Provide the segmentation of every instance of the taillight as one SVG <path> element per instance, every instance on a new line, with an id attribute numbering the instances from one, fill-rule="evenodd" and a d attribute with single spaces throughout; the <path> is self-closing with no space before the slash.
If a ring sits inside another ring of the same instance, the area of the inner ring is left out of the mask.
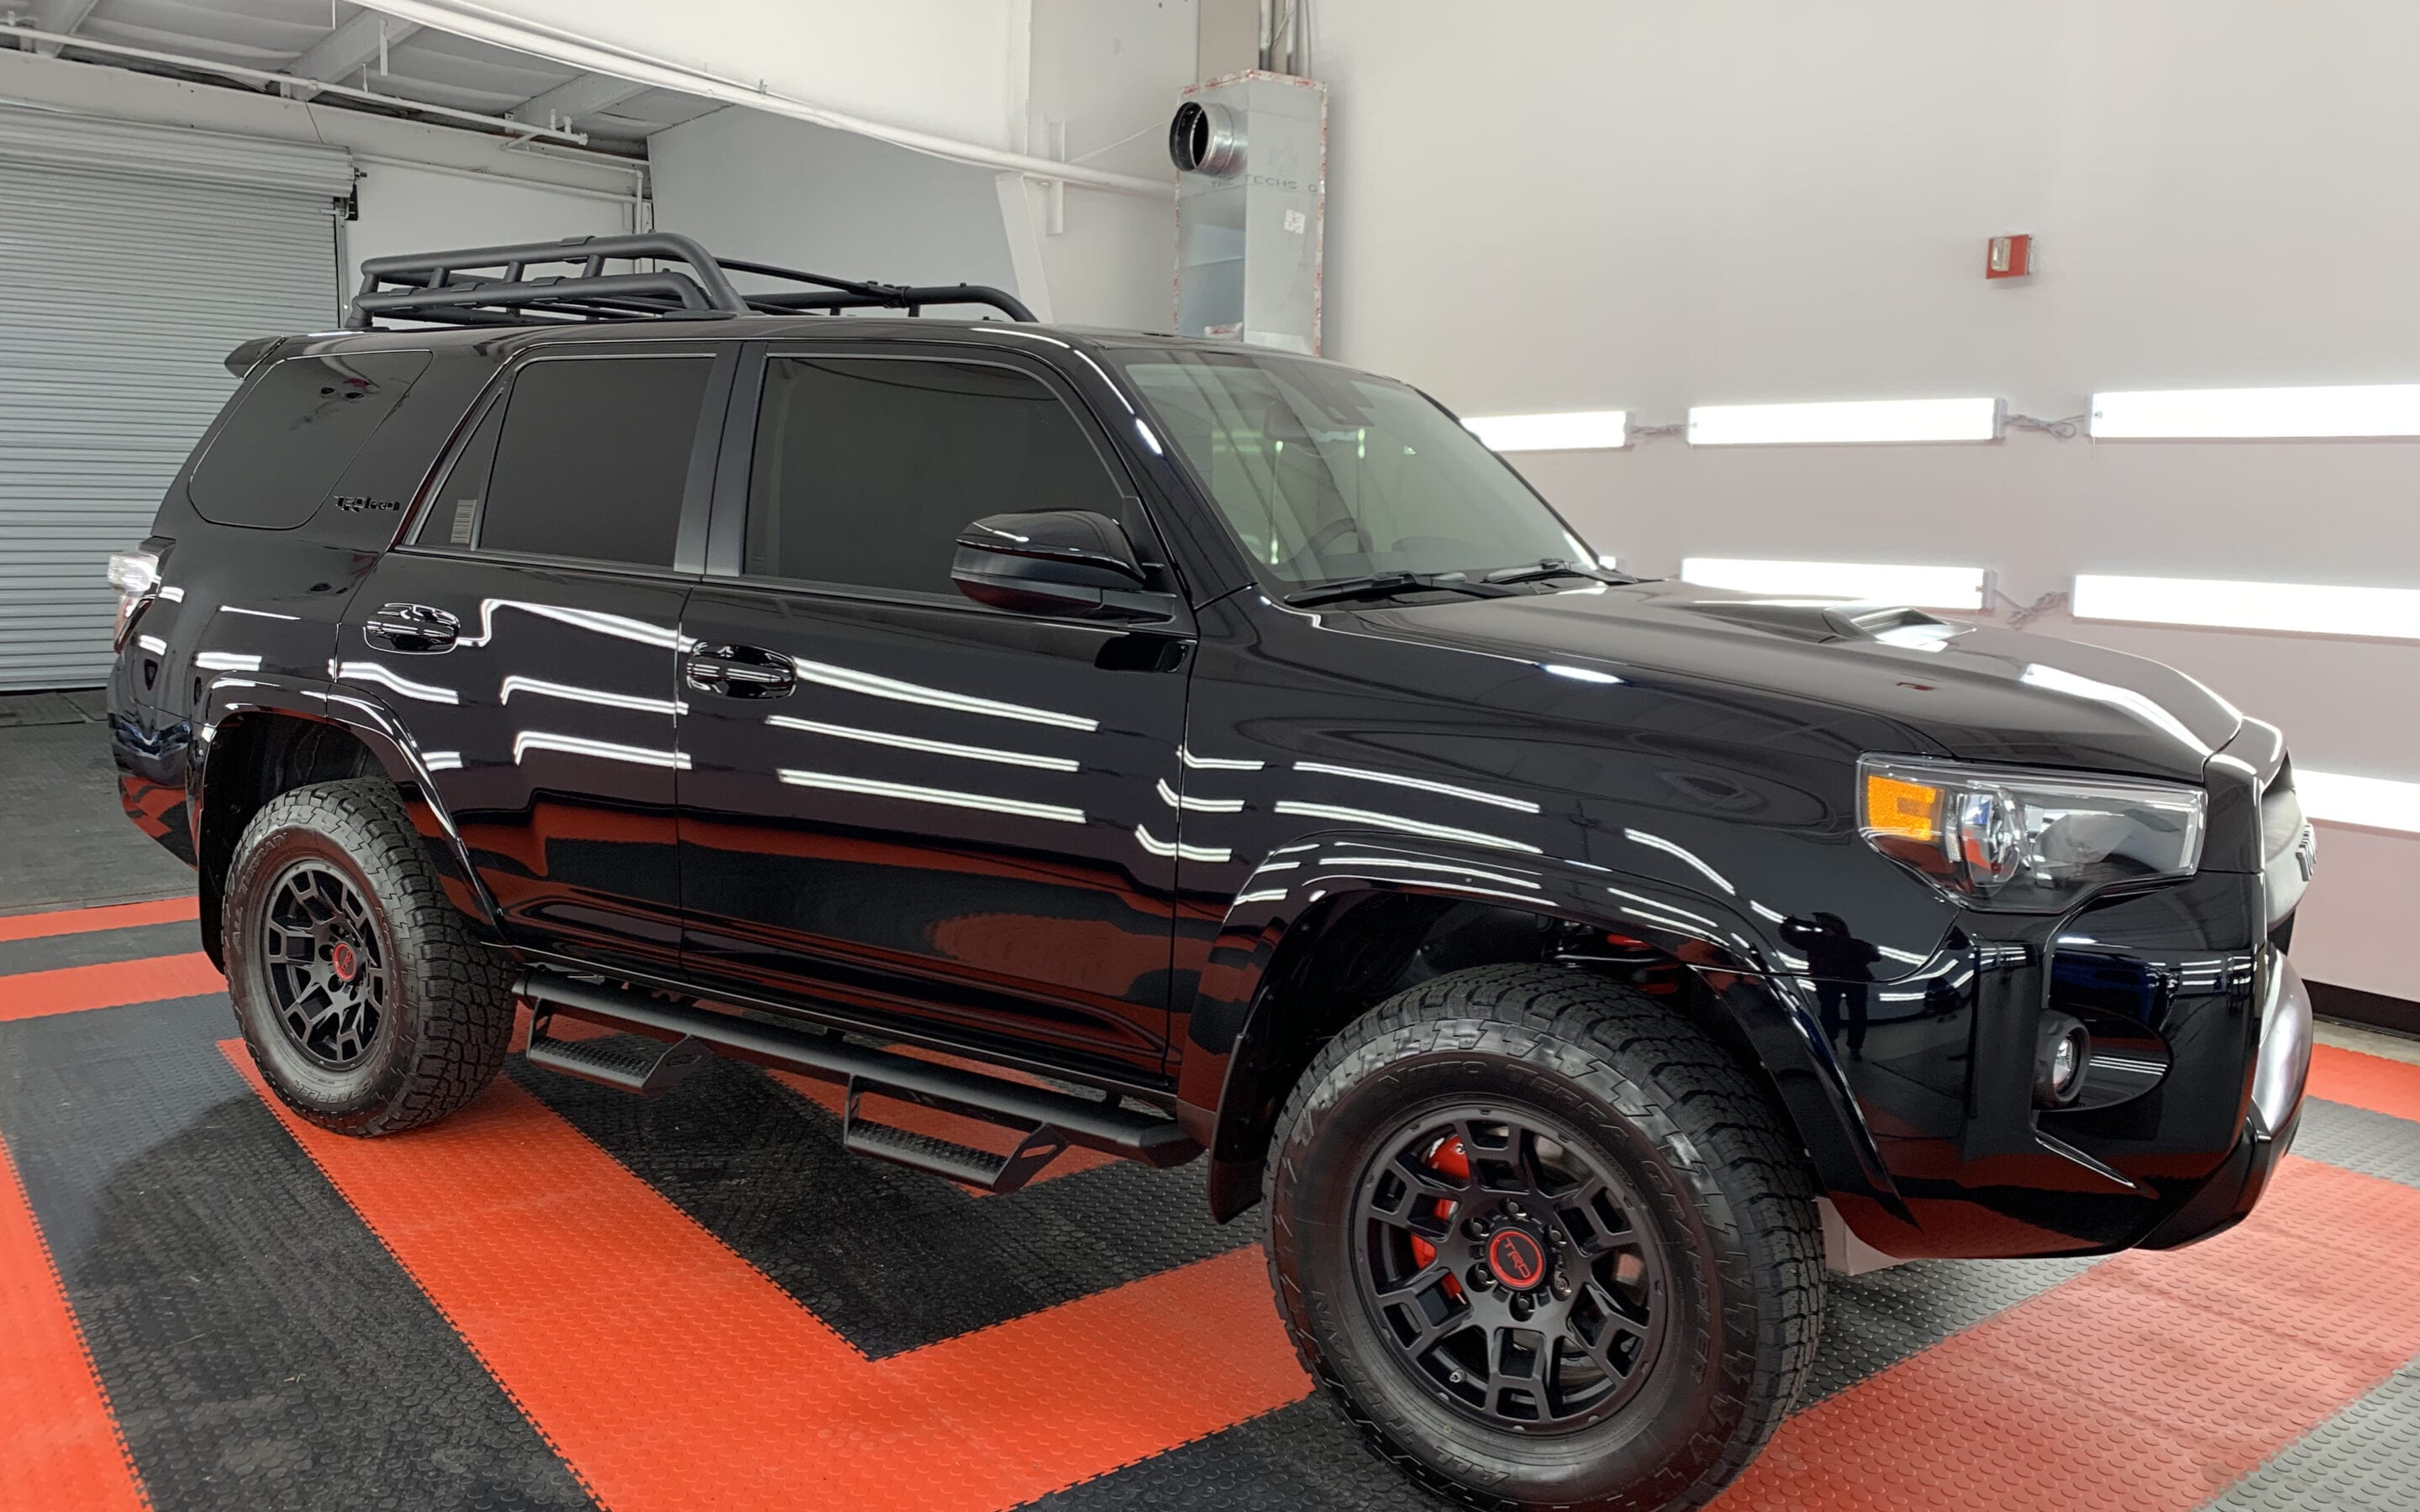
<path id="1" fill-rule="evenodd" d="M 147 551 L 113 553 L 109 559 L 108 579 L 118 594 L 114 636 L 114 649 L 121 650 L 140 611 L 158 593 L 160 586 L 158 555 Z"/>

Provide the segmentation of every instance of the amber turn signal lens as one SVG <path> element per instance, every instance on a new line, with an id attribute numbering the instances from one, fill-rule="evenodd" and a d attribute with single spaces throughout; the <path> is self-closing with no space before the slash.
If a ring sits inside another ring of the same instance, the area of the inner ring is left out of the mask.
<path id="1" fill-rule="evenodd" d="M 1869 772 L 1865 779 L 1865 825 L 1869 832 L 1931 844 L 1940 837 L 1940 819 L 1944 789 L 1875 772 Z"/>

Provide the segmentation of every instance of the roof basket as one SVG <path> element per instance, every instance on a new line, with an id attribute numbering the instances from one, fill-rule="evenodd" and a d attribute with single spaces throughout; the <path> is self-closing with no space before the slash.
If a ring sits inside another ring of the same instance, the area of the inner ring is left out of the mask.
<path id="1" fill-rule="evenodd" d="M 363 283 L 346 316 L 349 329 L 370 330 L 380 317 L 446 325 L 516 327 L 659 317 L 721 318 L 761 314 L 831 314 L 849 309 L 894 309 L 919 316 L 926 306 L 987 305 L 1020 322 L 1035 318 L 1016 298 L 998 288 L 970 285 L 908 286 L 845 280 L 766 264 L 716 257 L 690 237 L 669 233 L 651 233 L 375 258 L 363 262 Z M 729 280 L 733 271 L 786 281 L 803 288 L 743 293 Z M 608 262 L 632 262 L 633 271 L 607 272 Z M 654 271 L 635 270 L 642 259 L 663 265 Z"/>

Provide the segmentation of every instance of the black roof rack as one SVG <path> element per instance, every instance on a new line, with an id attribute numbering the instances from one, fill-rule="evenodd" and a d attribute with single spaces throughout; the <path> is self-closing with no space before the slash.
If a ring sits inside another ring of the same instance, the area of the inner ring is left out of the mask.
<path id="1" fill-rule="evenodd" d="M 1035 317 L 1016 297 L 995 287 L 969 285 L 907 286 L 841 279 L 755 262 L 716 257 L 690 236 L 649 233 L 365 259 L 362 284 L 346 316 L 349 329 L 370 330 L 378 316 L 458 326 L 521 326 L 656 317 L 713 318 L 762 314 L 830 314 L 852 308 L 899 309 L 917 316 L 928 305 L 984 305 L 1029 323 Z M 742 293 L 732 285 L 731 271 L 807 285 L 804 289 Z M 686 265 L 687 270 L 605 272 L 607 262 L 642 259 Z M 576 271 L 538 275 L 532 270 L 574 264 Z"/>

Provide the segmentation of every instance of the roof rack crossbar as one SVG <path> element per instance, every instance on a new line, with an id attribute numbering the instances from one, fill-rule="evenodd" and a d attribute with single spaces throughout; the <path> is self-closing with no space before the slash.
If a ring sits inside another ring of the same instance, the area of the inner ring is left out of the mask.
<path id="1" fill-rule="evenodd" d="M 695 282 L 677 273 L 638 273 L 510 284 L 500 283 L 466 284 L 361 293 L 354 301 L 352 319 L 356 329 L 367 328 L 370 317 L 381 314 L 437 319 L 435 313 L 449 308 L 507 308 L 535 305 L 560 308 L 618 295 L 661 295 L 669 301 L 663 308 L 692 316 L 708 316 L 747 312 L 714 309 Z"/>
<path id="2" fill-rule="evenodd" d="M 716 318 L 755 314 L 832 313 L 856 308 L 899 309 L 917 316 L 927 305 L 975 304 L 996 309 L 1015 320 L 1031 322 L 1036 317 L 1017 298 L 993 286 L 968 285 L 908 286 L 837 278 L 752 261 L 717 258 L 691 238 L 672 233 L 647 233 L 366 259 L 362 265 L 363 282 L 345 318 L 349 329 L 369 329 L 380 316 L 456 326 L 506 326 L 654 317 Z M 741 294 L 729 281 L 733 271 L 812 285 L 811 290 Z M 645 259 L 686 266 L 649 272 L 608 273 L 607 262 Z M 532 269 L 570 268 L 572 272 L 532 274 Z"/>

